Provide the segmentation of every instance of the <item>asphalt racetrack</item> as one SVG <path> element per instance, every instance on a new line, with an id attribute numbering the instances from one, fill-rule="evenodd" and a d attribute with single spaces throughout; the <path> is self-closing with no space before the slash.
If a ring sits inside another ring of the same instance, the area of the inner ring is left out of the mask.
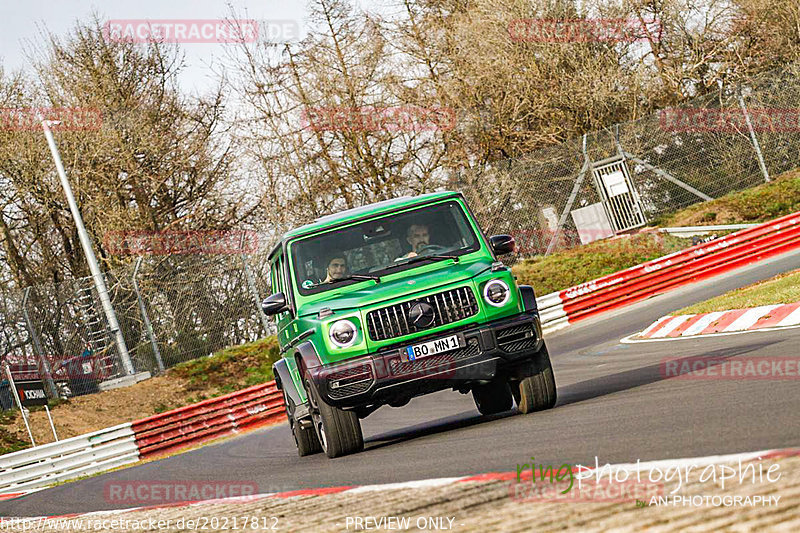
<path id="1" fill-rule="evenodd" d="M 173 481 L 204 480 L 255 482 L 262 493 L 317 487 L 363 485 L 516 470 L 517 464 L 531 462 L 556 465 L 567 463 L 594 465 L 596 456 L 602 464 L 702 456 L 798 446 L 800 434 L 800 391 L 795 380 L 691 380 L 663 378 L 659 362 L 668 357 L 715 356 L 797 356 L 800 351 L 800 329 L 622 345 L 619 340 L 650 325 L 654 320 L 684 306 L 800 267 L 800 253 L 795 252 L 663 295 L 546 335 L 555 371 L 559 400 L 554 410 L 523 416 L 513 411 L 491 417 L 480 417 L 470 395 L 443 392 L 416 399 L 402 408 L 382 408 L 362 422 L 366 443 L 365 452 L 329 461 L 323 454 L 299 459 L 286 424 L 268 428 L 179 455 L 51 488 L 0 504 L 0 516 L 56 515 L 120 508 L 119 504 L 105 502 L 104 487 L 108 481 Z"/>

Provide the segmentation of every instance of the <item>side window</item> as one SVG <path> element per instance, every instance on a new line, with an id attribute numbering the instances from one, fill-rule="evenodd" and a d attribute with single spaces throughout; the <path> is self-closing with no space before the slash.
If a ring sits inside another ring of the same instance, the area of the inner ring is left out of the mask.
<path id="1" fill-rule="evenodd" d="M 285 288 L 284 277 L 284 264 L 283 257 L 281 254 L 275 264 L 276 282 L 277 292 L 283 292 Z"/>
<path id="2" fill-rule="evenodd" d="M 284 259 L 282 255 L 280 255 L 272 262 L 270 270 L 272 285 L 272 293 L 286 292 L 287 285 L 285 281 L 284 263 Z M 280 313 L 275 317 L 278 322 L 282 321 L 287 316 L 287 312 Z M 286 297 L 290 298 L 291 296 L 287 294 Z"/>
<path id="3" fill-rule="evenodd" d="M 270 267 L 271 289 L 271 293 L 274 294 L 280 292 L 279 269 L 279 262 L 277 259 L 272 261 Z"/>

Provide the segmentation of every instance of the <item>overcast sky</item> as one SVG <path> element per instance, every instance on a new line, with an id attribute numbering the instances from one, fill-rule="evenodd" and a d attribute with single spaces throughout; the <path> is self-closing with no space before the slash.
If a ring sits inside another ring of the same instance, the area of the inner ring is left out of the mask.
<path id="1" fill-rule="evenodd" d="M 94 10 L 103 19 L 218 19 L 229 16 L 229 3 L 242 16 L 260 21 L 295 22 L 302 32 L 306 26 L 306 2 L 302 0 L 3 0 L 0 4 L 0 62 L 6 72 L 27 67 L 28 62 L 24 50 L 41 41 L 40 30 L 44 28 L 60 35 L 66 34 L 76 21 L 88 19 Z M 202 90 L 209 86 L 211 74 L 210 65 L 223 55 L 222 46 L 217 44 L 181 44 L 188 65 L 181 78 L 181 85 L 187 90 Z M 361 7 L 367 9 L 378 9 L 383 0 L 352 0 Z"/>

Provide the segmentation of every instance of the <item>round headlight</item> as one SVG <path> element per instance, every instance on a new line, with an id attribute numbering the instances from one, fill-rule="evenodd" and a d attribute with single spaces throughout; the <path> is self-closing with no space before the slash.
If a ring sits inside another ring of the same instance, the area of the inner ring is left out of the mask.
<path id="1" fill-rule="evenodd" d="M 486 302 L 490 305 L 496 307 L 500 307 L 506 304 L 510 297 L 510 290 L 507 284 L 501 280 L 492 280 L 485 285 L 483 295 Z"/>
<path id="2" fill-rule="evenodd" d="M 329 336 L 334 345 L 341 348 L 345 348 L 351 346 L 354 342 L 356 338 L 356 327 L 348 320 L 339 320 L 330 326 Z"/>

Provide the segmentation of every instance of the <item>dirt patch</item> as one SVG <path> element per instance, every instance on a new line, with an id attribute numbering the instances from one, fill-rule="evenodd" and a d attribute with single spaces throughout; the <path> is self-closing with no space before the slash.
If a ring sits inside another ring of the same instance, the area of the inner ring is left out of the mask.
<path id="1" fill-rule="evenodd" d="M 129 387 L 73 398 L 52 408 L 51 412 L 59 438 L 63 439 L 95 431 L 148 416 L 180 406 L 189 393 L 190 387 L 188 380 L 170 374 L 150 379 Z M 42 444 L 54 441 L 45 410 L 41 408 L 32 410 L 29 419 L 36 444 Z M 18 438 L 29 441 L 21 416 L 15 412 L 15 424 L 13 428 Z"/>
<path id="2" fill-rule="evenodd" d="M 211 356 L 184 363 L 169 370 L 163 375 L 146 380 L 129 387 L 72 398 L 50 407 L 59 440 L 72 437 L 143 418 L 268 381 L 272 379 L 271 366 L 278 356 L 277 341 L 271 337 L 259 341 L 223 350 Z M 7 452 L 21 449 L 20 442 L 30 443 L 22 418 L 17 411 L 6 412 L 0 422 L 0 447 Z M 32 408 L 30 420 L 36 445 L 55 441 L 44 408 Z"/>

